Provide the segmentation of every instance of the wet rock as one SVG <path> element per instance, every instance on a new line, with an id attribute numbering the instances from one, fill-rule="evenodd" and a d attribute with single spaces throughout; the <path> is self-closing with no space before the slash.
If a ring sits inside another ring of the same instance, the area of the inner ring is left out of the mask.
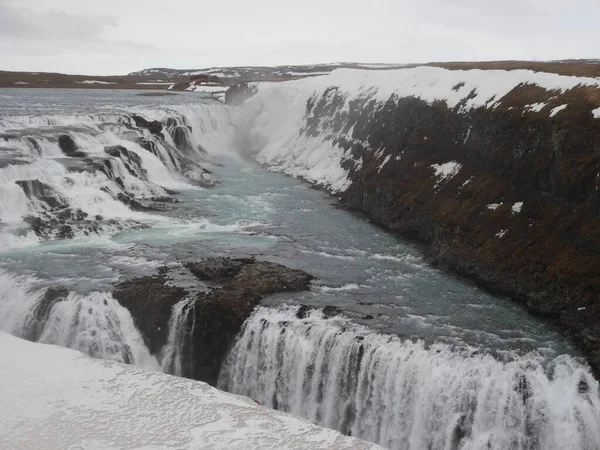
<path id="1" fill-rule="evenodd" d="M 127 171 L 135 177 L 142 180 L 147 180 L 147 171 L 142 166 L 141 158 L 135 153 L 120 145 L 108 146 L 104 148 L 105 153 L 111 156 L 111 157 L 120 159 L 126 167 Z"/>
<path id="2" fill-rule="evenodd" d="M 30 199 L 36 199 L 44 203 L 51 208 L 64 208 L 68 206 L 67 202 L 50 186 L 36 179 L 34 180 L 21 180 L 14 182 L 22 188 L 26 196 Z"/>
<path id="3" fill-rule="evenodd" d="M 138 115 L 133 115 L 132 118 L 138 128 L 143 128 L 149 130 L 151 134 L 162 137 L 162 132 L 163 126 L 161 122 L 157 121 L 149 121 Z"/>
<path id="4" fill-rule="evenodd" d="M 183 152 L 189 153 L 193 153 L 194 149 L 191 140 L 191 133 L 188 127 L 180 125 L 169 128 L 169 132 L 177 149 Z"/>
<path id="5" fill-rule="evenodd" d="M 188 292 L 182 288 L 170 285 L 167 277 L 164 273 L 152 276 L 137 278 L 119 283 L 113 292 L 113 297 L 129 310 L 148 347 L 153 354 L 158 354 L 167 341 L 169 320 L 171 316 L 172 307 L 187 296 Z"/>
<path id="6" fill-rule="evenodd" d="M 233 84 L 225 93 L 225 104 L 234 106 L 239 105 L 243 103 L 256 94 L 256 88 L 250 86 L 246 83 L 241 83 Z"/>
<path id="7" fill-rule="evenodd" d="M 221 365 L 232 342 L 241 329 L 243 324 L 265 295 L 281 292 L 303 290 L 308 288 L 312 276 L 302 271 L 289 268 L 281 265 L 252 258 L 208 258 L 202 261 L 186 263 L 185 266 L 198 280 L 199 285 L 205 286 L 206 282 L 214 284 L 213 288 L 210 292 L 203 291 L 197 294 L 188 329 L 191 334 L 191 357 L 193 362 L 188 365 L 189 371 L 185 376 L 204 381 L 215 385 Z M 114 295 L 131 312 L 138 327 L 152 347 L 153 354 L 159 352 L 166 342 L 168 325 L 172 306 L 186 296 L 189 292 L 172 285 L 173 281 L 169 277 L 170 268 L 163 268 L 160 274 L 153 277 L 143 277 L 117 285 Z"/>
<path id="8" fill-rule="evenodd" d="M 336 316 L 341 314 L 341 310 L 338 308 L 334 306 L 325 306 L 322 311 L 323 312 L 323 316 L 328 319 Z"/>
<path id="9" fill-rule="evenodd" d="M 24 337 L 30 341 L 37 342 L 41 336 L 48 318 L 53 307 L 57 303 L 66 299 L 69 293 L 67 289 L 63 287 L 52 287 L 47 289 L 42 298 L 38 302 L 29 316 L 26 323 L 25 328 L 26 331 Z"/>
<path id="10" fill-rule="evenodd" d="M 301 305 L 296 313 L 296 317 L 299 319 L 305 319 L 309 316 L 310 312 L 314 310 L 315 309 L 311 307 L 306 305 Z"/>
<path id="11" fill-rule="evenodd" d="M 136 211 L 144 212 L 151 211 L 164 211 L 166 207 L 162 207 L 157 204 L 145 202 L 140 201 L 136 199 L 130 194 L 122 192 L 117 193 L 117 199 L 129 207 L 131 210 Z"/>
<path id="12" fill-rule="evenodd" d="M 61 150 L 66 156 L 71 157 L 85 157 L 86 153 L 80 150 L 74 140 L 70 135 L 63 134 L 59 136 L 58 140 L 58 144 Z"/>
<path id="13" fill-rule="evenodd" d="M 233 278 L 240 272 L 243 266 L 254 262 L 255 260 L 251 258 L 237 258 L 217 257 L 207 259 L 193 263 L 186 263 L 185 267 L 201 281 L 224 282 Z"/>

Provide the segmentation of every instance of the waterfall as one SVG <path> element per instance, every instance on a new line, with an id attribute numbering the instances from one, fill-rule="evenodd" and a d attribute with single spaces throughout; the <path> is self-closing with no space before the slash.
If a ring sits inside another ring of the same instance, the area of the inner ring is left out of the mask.
<path id="1" fill-rule="evenodd" d="M 219 387 L 230 392 L 247 396 L 266 406 L 285 411 L 325 426 L 395 449 L 557 449 L 597 449 L 600 442 L 600 399 L 598 383 L 584 364 L 566 355 L 549 362 L 534 353 L 501 361 L 473 348 L 459 349 L 439 344 L 431 346 L 376 333 L 340 317 L 327 319 L 317 310 L 303 318 L 295 308 L 272 309 L 260 307 L 246 323 L 221 372 Z"/>
<path id="2" fill-rule="evenodd" d="M 109 234 L 145 223 L 166 220 L 148 212 L 164 209 L 173 191 L 189 190 L 196 186 L 209 186 L 215 182 L 205 166 L 211 163 L 213 155 L 233 146 L 230 141 L 234 138 L 227 109 L 222 105 L 202 103 L 194 105 L 175 105 L 161 109 L 136 109 L 104 114 L 25 116 L 0 116 L 0 242 L 5 248 L 35 243 L 41 240 L 79 237 L 94 234 Z"/>
<path id="3" fill-rule="evenodd" d="M 188 325 L 188 321 L 190 317 L 190 312 L 192 312 L 192 319 L 195 320 L 195 316 L 193 312 L 195 305 L 195 298 L 189 298 L 181 301 L 174 305 L 169 323 L 169 327 L 168 340 L 162 352 L 161 367 L 163 372 L 178 376 L 184 376 L 183 361 L 183 357 L 187 354 L 185 351 L 186 347 L 191 344 L 191 336 L 193 335 L 195 322 L 192 320 L 191 329 Z"/>
<path id="4" fill-rule="evenodd" d="M 64 288 L 36 288 L 41 281 L 26 275 L 13 275 L 0 268 L 0 330 L 32 341 L 58 345 L 81 351 L 95 358 L 109 359 L 125 363 L 138 365 L 154 370 L 159 368 L 156 358 L 150 354 L 141 335 L 135 326 L 129 311 L 118 303 L 109 292 L 92 292 L 84 294 L 69 291 Z"/>

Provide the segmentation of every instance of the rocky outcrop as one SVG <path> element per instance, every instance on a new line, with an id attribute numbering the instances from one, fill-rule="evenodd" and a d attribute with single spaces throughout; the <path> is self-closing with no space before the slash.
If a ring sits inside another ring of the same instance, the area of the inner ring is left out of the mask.
<path id="1" fill-rule="evenodd" d="M 249 86 L 247 83 L 243 82 L 241 83 L 237 83 L 229 87 L 225 94 L 225 104 L 230 105 L 239 105 L 243 103 L 250 98 L 256 94 L 256 88 Z"/>
<path id="2" fill-rule="evenodd" d="M 104 148 L 104 152 L 114 158 L 120 159 L 129 173 L 139 179 L 147 181 L 147 171 L 142 166 L 141 158 L 135 153 L 120 145 L 116 145 L 112 146 L 108 146 Z"/>
<path id="3" fill-rule="evenodd" d="M 34 180 L 19 180 L 14 182 L 21 187 L 26 196 L 30 199 L 34 199 L 45 204 L 50 208 L 64 208 L 68 206 L 66 201 L 50 186 L 36 179 Z"/>
<path id="4" fill-rule="evenodd" d="M 499 107 L 465 110 L 459 105 L 451 110 L 443 101 L 431 104 L 415 98 L 393 96 L 383 104 L 364 98 L 351 101 L 349 111 L 343 111 L 344 99 L 334 88 L 310 100 L 307 106 L 307 135 L 315 136 L 327 129 L 335 143 L 351 155 L 344 163 L 352 185 L 339 197 L 348 208 L 366 213 L 373 221 L 398 234 L 427 244 L 432 262 L 474 280 L 489 290 L 510 296 L 535 313 L 550 317 L 567 330 L 590 356 L 593 366 L 600 367 L 600 210 L 600 121 L 590 113 L 599 103 L 586 87 L 575 88 L 560 96 L 523 84 L 506 96 Z M 527 104 L 546 102 L 542 112 L 527 110 Z"/>
<path id="5" fill-rule="evenodd" d="M 137 115 L 133 115 L 132 118 L 136 126 L 139 128 L 147 129 L 150 133 L 159 137 L 162 137 L 162 132 L 163 126 L 161 122 L 157 121 L 149 121 L 142 117 Z"/>
<path id="6" fill-rule="evenodd" d="M 183 375 L 215 385 L 221 365 L 232 342 L 246 320 L 265 295 L 281 292 L 306 290 L 312 278 L 309 274 L 274 263 L 248 258 L 209 258 L 198 262 L 183 265 L 198 282 L 195 293 L 176 286 L 176 274 L 169 275 L 169 269 L 163 268 L 158 275 L 128 280 L 116 286 L 113 295 L 124 306 L 130 310 L 135 322 L 145 339 L 152 353 L 159 354 L 167 342 L 169 320 L 174 305 L 187 298 L 193 299 L 194 305 L 187 317 L 186 330 L 180 330 L 188 336 L 184 346 L 185 359 Z M 183 268 L 173 269 L 179 271 Z"/>
<path id="7" fill-rule="evenodd" d="M 86 153 L 80 150 L 74 140 L 70 135 L 65 134 L 59 136 L 58 140 L 58 144 L 62 152 L 68 157 L 85 157 Z"/>
<path id="8" fill-rule="evenodd" d="M 173 306 L 187 296 L 189 292 L 182 288 L 170 284 L 167 275 L 168 269 L 164 267 L 159 269 L 159 273 L 153 276 L 148 276 L 125 281 L 118 284 L 113 292 L 113 296 L 124 306 L 129 310 L 151 353 L 158 354 L 167 341 L 168 325 Z"/>

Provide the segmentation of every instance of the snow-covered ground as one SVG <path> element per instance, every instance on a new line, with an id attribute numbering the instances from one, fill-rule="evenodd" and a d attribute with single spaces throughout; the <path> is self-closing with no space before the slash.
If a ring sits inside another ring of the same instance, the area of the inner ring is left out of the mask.
<path id="1" fill-rule="evenodd" d="M 28 342 L 0 331 L 0 449 L 39 450 L 91 450 L 128 449 L 160 450 L 177 449 L 376 449 L 380 447 L 258 405 L 250 399 L 221 392 L 203 383 L 149 371 L 111 361 L 91 359 L 76 351 L 54 346 Z"/>

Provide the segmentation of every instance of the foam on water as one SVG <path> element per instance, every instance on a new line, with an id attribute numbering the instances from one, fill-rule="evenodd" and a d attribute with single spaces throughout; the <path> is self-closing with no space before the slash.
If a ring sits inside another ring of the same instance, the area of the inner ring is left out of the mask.
<path id="1" fill-rule="evenodd" d="M 267 406 L 289 412 L 315 422 L 394 449 L 538 449 L 542 450 L 595 449 L 600 441 L 600 404 L 599 387 L 586 365 L 566 355 L 549 361 L 537 353 L 520 356 L 510 355 L 503 361 L 472 348 L 454 348 L 441 344 L 426 346 L 421 342 L 404 341 L 392 336 L 379 334 L 339 318 L 326 319 L 320 311 L 314 311 L 302 319 L 298 318 L 299 311 L 294 308 L 259 308 L 247 322 L 222 371 L 219 386 L 227 391 L 248 396 Z"/>
<path id="2" fill-rule="evenodd" d="M 123 307 L 107 292 L 92 292 L 85 295 L 59 288 L 45 288 L 42 281 L 28 275 L 14 275 L 0 268 L 0 330 L 34 341 L 58 345 L 79 350 L 93 357 L 114 360 L 138 365 L 158 371 L 159 366 L 155 357 L 151 356 L 127 309 Z"/>

